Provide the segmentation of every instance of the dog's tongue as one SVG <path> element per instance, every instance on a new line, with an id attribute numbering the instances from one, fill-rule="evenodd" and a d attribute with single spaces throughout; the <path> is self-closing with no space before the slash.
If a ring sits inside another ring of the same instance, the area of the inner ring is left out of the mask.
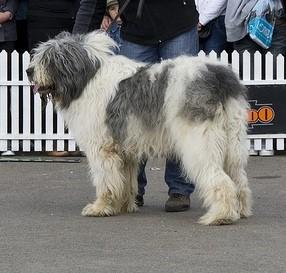
<path id="1" fill-rule="evenodd" d="M 33 87 L 33 93 L 36 94 L 38 92 L 39 86 L 35 85 Z"/>

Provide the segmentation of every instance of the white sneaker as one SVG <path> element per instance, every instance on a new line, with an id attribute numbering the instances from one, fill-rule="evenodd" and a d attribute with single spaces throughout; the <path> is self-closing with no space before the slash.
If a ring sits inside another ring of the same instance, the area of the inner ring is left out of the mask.
<path id="1" fill-rule="evenodd" d="M 14 152 L 9 150 L 9 151 L 2 152 L 1 155 L 2 156 L 13 156 L 16 154 Z"/>
<path id="2" fill-rule="evenodd" d="M 259 151 L 259 155 L 262 156 L 273 156 L 274 154 L 274 150 L 268 150 L 262 149 L 264 150 Z"/>
<path id="3" fill-rule="evenodd" d="M 258 155 L 258 151 L 254 150 L 255 149 L 250 149 L 249 152 L 249 156 L 257 156 Z"/>

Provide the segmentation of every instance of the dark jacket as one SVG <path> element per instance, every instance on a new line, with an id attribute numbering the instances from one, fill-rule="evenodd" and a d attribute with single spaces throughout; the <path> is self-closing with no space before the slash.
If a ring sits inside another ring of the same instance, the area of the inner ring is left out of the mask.
<path id="1" fill-rule="evenodd" d="M 29 51 L 30 50 L 35 47 L 39 42 L 43 42 L 63 31 L 70 31 L 71 33 L 75 21 L 75 17 L 79 6 L 79 0 L 29 0 L 27 22 Z"/>
<path id="2" fill-rule="evenodd" d="M 1 12 L 10 11 L 13 15 L 13 16 L 12 20 L 8 21 L 1 25 L 0 26 L 0 42 L 14 41 L 17 39 L 16 24 L 15 19 L 15 15 L 17 8 L 18 4 L 18 0 L 5 0 L 2 2 L 0 2 L 0 10 Z"/>
<path id="3" fill-rule="evenodd" d="M 28 16 L 35 17 L 40 17 L 59 18 L 70 19 L 75 17 L 77 10 L 79 6 L 79 0 L 29 0 L 28 9 Z"/>
<path id="4" fill-rule="evenodd" d="M 141 18 L 136 17 L 139 0 L 131 0 L 127 7 L 121 16 L 123 23 L 121 29 L 122 38 L 131 42 L 146 45 L 156 44 L 160 41 L 164 41 L 172 38 L 195 27 L 198 21 L 198 16 L 195 5 L 194 0 L 145 0 L 144 3 Z M 97 17 L 93 21 L 100 21 L 104 14 L 105 8 L 103 8 L 106 0 L 81 0 L 81 6 L 77 15 L 76 22 L 74 28 L 74 32 L 78 32 L 82 33 L 87 32 L 90 28 L 91 18 Z M 120 7 L 126 0 L 119 0 Z M 100 25 L 94 25 L 94 28 L 98 28 Z"/>

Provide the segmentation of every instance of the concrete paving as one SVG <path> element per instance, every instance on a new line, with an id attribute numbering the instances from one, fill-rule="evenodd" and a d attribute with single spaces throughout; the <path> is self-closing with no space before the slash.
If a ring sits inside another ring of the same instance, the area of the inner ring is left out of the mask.
<path id="1" fill-rule="evenodd" d="M 145 273 L 149 272 L 176 273 L 257 273 L 286 273 L 286 156 L 277 156 L 268 158 L 254 157 L 250 159 L 248 170 L 249 178 L 254 197 L 254 216 L 248 219 L 244 219 L 232 226 L 206 227 L 195 223 L 204 212 L 195 192 L 192 196 L 191 211 L 179 213 L 166 213 L 163 209 L 167 194 L 167 188 L 163 181 L 163 161 L 153 161 L 149 163 L 148 172 L 149 182 L 145 199 L 146 204 L 138 213 L 104 218 L 87 218 L 79 215 L 86 203 L 93 200 L 94 190 L 89 180 L 86 159 L 81 157 L 81 163 L 0 162 L 0 273 Z"/>

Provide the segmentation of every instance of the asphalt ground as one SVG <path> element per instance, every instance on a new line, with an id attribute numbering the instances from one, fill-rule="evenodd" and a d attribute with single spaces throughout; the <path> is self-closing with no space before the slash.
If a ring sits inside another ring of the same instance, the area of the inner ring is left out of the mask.
<path id="1" fill-rule="evenodd" d="M 164 204 L 167 198 L 167 187 L 163 182 L 164 164 L 160 161 L 150 161 L 147 170 L 149 183 L 146 190 L 145 205 L 137 213 L 103 218 L 90 218 L 80 216 L 81 210 L 88 202 L 93 200 L 94 190 L 88 177 L 86 158 L 68 158 L 81 160 L 73 162 L 0 162 L 0 273 L 145 273 L 149 272 L 176 273 L 242 273 L 246 272 L 286 273 L 286 156 L 275 156 L 273 157 L 250 157 L 248 170 L 249 180 L 254 196 L 254 215 L 247 219 L 239 220 L 236 224 L 228 226 L 201 226 L 195 222 L 204 212 L 195 192 L 192 196 L 191 211 L 177 213 L 165 213 Z"/>

